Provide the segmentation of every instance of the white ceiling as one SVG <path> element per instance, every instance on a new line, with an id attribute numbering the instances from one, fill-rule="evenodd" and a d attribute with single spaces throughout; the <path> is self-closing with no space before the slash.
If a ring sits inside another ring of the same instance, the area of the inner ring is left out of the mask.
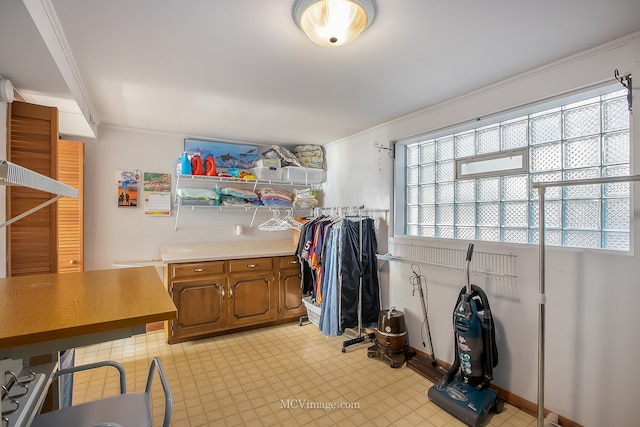
<path id="1" fill-rule="evenodd" d="M 53 6 L 66 40 L 97 123 L 201 137 L 262 143 L 328 143 L 618 38 L 640 30 L 640 2 L 636 0 L 453 0 L 376 0 L 378 14 L 372 26 L 353 44 L 333 50 L 312 44 L 296 26 L 291 17 L 292 0 L 40 0 L 46 6 Z M 0 7 L 0 74 L 10 79 L 20 93 L 74 100 L 22 0 L 2 0 Z"/>

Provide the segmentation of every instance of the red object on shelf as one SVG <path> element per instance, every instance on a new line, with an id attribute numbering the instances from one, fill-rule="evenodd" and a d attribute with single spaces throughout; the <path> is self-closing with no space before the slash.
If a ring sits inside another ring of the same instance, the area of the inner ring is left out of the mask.
<path id="1" fill-rule="evenodd" d="M 206 174 L 208 176 L 217 176 L 216 165 L 213 156 L 209 155 L 205 158 Z"/>
<path id="2" fill-rule="evenodd" d="M 192 158 L 192 175 L 204 175 L 204 171 L 202 161 L 199 155 L 193 155 Z"/>

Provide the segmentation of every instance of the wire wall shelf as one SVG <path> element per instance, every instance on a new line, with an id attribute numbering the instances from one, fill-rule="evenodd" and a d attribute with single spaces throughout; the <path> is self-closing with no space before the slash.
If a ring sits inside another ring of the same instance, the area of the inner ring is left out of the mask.
<path id="1" fill-rule="evenodd" d="M 392 241 L 389 244 L 390 254 L 378 256 L 382 260 L 423 265 L 429 269 L 466 274 L 466 249 L 453 249 L 423 245 L 405 242 Z M 470 266 L 470 275 L 478 277 L 499 280 L 512 280 L 517 278 L 516 269 L 516 254 L 503 254 L 475 251 Z"/>
<path id="2" fill-rule="evenodd" d="M 180 174 L 177 178 L 177 186 L 185 186 L 185 184 L 190 182 L 194 183 L 203 182 L 214 182 L 226 184 L 248 184 L 253 187 L 254 191 L 259 186 L 271 185 L 272 186 L 284 186 L 301 187 L 308 186 L 312 188 L 316 188 L 320 186 L 320 183 L 312 182 L 289 180 L 281 180 L 258 178 L 252 178 L 250 179 L 234 177 L 209 176 L 203 175 L 192 175 Z"/>
<path id="3" fill-rule="evenodd" d="M 295 188 L 304 188 L 308 187 L 312 189 L 319 187 L 319 184 L 287 180 L 289 181 L 266 179 L 250 179 L 231 177 L 180 174 L 177 178 L 176 185 L 176 193 L 179 188 L 203 188 L 207 187 L 212 188 L 218 186 L 236 186 L 246 189 L 250 189 L 255 192 L 259 187 L 280 186 Z M 313 215 L 313 208 L 294 208 L 289 206 L 273 205 L 266 206 L 246 204 L 247 205 L 217 205 L 199 204 L 179 203 L 176 198 L 174 202 L 175 212 L 176 210 L 174 230 L 177 231 L 180 218 L 180 212 L 185 209 L 193 211 L 198 210 L 228 211 L 249 212 L 252 216 L 249 228 L 253 227 L 258 212 L 267 211 L 290 211 L 294 211 L 302 216 Z"/>

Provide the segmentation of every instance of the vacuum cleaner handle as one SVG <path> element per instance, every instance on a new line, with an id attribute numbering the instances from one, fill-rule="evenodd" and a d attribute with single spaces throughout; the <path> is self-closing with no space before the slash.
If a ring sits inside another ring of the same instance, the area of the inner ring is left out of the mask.
<path id="1" fill-rule="evenodd" d="M 466 261 L 469 262 L 470 262 L 472 257 L 474 246 L 474 244 L 473 243 L 469 243 L 469 244 L 466 257 Z"/>
<path id="2" fill-rule="evenodd" d="M 473 253 L 474 245 L 473 243 L 469 243 L 469 244 L 466 257 L 466 277 L 467 281 L 466 286 L 466 293 L 471 296 L 470 268 L 471 260 Z"/>

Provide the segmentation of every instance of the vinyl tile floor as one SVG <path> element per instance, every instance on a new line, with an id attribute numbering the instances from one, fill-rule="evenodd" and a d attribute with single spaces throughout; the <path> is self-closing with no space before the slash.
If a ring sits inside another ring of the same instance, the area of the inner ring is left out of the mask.
<path id="1" fill-rule="evenodd" d="M 367 357 L 368 341 L 348 347 L 345 353 L 340 350 L 347 336 L 324 337 L 314 324 L 291 323 L 168 346 L 163 331 L 159 330 L 128 338 L 76 349 L 76 365 L 113 359 L 123 364 L 127 375 L 127 391 L 141 392 L 145 388 L 149 365 L 153 357 L 160 356 L 173 393 L 172 427 L 221 426 L 464 426 L 429 400 L 426 393 L 432 383 L 405 365 L 394 369 L 380 359 Z M 77 404 L 117 394 L 119 389 L 117 372 L 112 368 L 101 368 L 74 374 L 73 403 Z M 523 427 L 536 426 L 536 418 L 507 404 L 501 414 L 491 414 L 487 426 Z M 156 374 L 151 396 L 155 425 L 161 425 L 164 412 L 164 396 Z"/>

